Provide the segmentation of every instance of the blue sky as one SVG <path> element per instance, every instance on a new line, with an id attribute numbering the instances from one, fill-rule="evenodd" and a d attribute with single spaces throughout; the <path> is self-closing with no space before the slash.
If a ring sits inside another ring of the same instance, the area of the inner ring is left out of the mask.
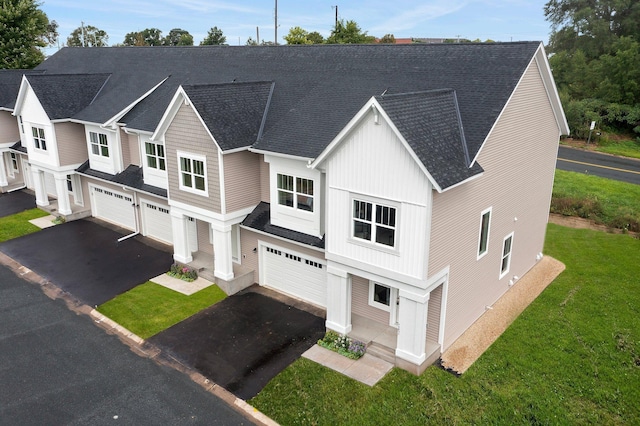
<path id="1" fill-rule="evenodd" d="M 328 36 L 335 21 L 335 4 L 340 19 L 355 20 L 368 34 L 380 37 L 387 33 L 402 37 L 462 38 L 500 41 L 535 40 L 547 42 L 550 28 L 543 15 L 543 7 L 546 1 L 536 0 L 394 0 L 353 0 L 349 1 L 329 0 L 302 1 L 298 0 L 278 0 L 278 43 L 291 27 L 300 26 L 309 31 L 316 31 Z M 58 21 L 61 43 L 65 42 L 68 35 L 84 21 L 85 25 L 92 25 L 106 31 L 109 36 L 109 44 L 121 43 L 126 33 L 153 27 L 159 28 L 165 36 L 171 28 L 181 28 L 191 32 L 197 45 L 204 38 L 209 28 L 216 26 L 222 29 L 230 45 L 244 44 L 249 37 L 256 38 L 256 26 L 260 31 L 260 40 L 274 41 L 274 12 L 275 0 L 95 0 L 43 0 L 41 7 L 50 19 Z"/>

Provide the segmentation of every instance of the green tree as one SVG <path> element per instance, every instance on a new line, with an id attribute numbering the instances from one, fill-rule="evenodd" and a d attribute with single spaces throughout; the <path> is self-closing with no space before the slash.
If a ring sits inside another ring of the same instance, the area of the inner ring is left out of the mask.
<path id="1" fill-rule="evenodd" d="M 162 45 L 162 31 L 157 28 L 148 28 L 141 31 L 135 32 L 126 33 L 123 43 L 124 46 L 158 46 Z"/>
<path id="2" fill-rule="evenodd" d="M 170 30 L 169 34 L 162 40 L 162 45 L 169 46 L 193 46 L 193 36 L 187 31 L 179 28 L 175 28 Z"/>
<path id="3" fill-rule="evenodd" d="M 216 26 L 215 26 L 209 30 L 207 35 L 204 40 L 199 45 L 222 45 L 226 43 L 226 36 L 223 35 L 223 31 Z"/>
<path id="4" fill-rule="evenodd" d="M 81 26 L 72 31 L 70 35 L 67 39 L 67 45 L 75 47 L 104 47 L 108 46 L 108 36 L 106 32 L 90 25 Z"/>
<path id="5" fill-rule="evenodd" d="M 325 42 L 324 38 L 319 32 L 315 31 L 314 31 L 307 34 L 307 40 L 311 42 L 311 44 L 322 44 Z"/>
<path id="6" fill-rule="evenodd" d="M 291 28 L 290 29 L 288 34 L 282 38 L 287 42 L 288 45 L 296 45 L 303 44 L 301 45 L 310 44 L 314 43 L 308 39 L 309 32 L 300 27 L 296 26 Z"/>
<path id="7" fill-rule="evenodd" d="M 396 42 L 395 38 L 393 34 L 385 34 L 379 41 L 379 43 L 384 44 L 395 44 Z"/>
<path id="8" fill-rule="evenodd" d="M 33 0 L 2 0 L 0 11 L 0 69 L 13 68 L 33 68 L 44 60 L 44 53 L 39 49 L 47 46 L 48 42 L 53 42 L 54 40 L 49 21 L 47 15 L 39 8 L 41 4 Z M 54 32 L 57 36 L 57 25 Z"/>
<path id="9" fill-rule="evenodd" d="M 336 24 L 330 35 L 325 42 L 328 44 L 362 44 L 375 42 L 375 37 L 367 35 L 367 31 L 363 32 L 355 21 L 351 20 L 348 21 L 340 20 Z"/>

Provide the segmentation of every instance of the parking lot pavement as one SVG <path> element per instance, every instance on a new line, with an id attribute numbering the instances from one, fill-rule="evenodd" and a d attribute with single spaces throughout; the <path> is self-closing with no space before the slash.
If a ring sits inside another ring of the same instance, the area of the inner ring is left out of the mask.
<path id="1" fill-rule="evenodd" d="M 0 194 L 0 217 L 3 217 L 19 213 L 25 210 L 31 209 L 36 207 L 35 200 L 35 196 L 23 191 L 16 191 L 9 193 L 4 193 Z"/>

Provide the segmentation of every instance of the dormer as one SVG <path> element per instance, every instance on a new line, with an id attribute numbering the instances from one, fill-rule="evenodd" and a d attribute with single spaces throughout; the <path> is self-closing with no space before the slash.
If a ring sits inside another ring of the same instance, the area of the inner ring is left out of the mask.
<path id="1" fill-rule="evenodd" d="M 90 168 L 94 170 L 115 175 L 123 170 L 121 145 L 119 142 L 119 135 L 117 131 L 97 125 L 85 124 L 85 134 L 89 156 Z"/>

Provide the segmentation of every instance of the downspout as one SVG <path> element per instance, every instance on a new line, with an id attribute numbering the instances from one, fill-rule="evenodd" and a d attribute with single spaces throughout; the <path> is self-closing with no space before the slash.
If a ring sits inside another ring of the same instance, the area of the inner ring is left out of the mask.
<path id="1" fill-rule="evenodd" d="M 119 243 L 130 238 L 140 234 L 139 227 L 138 211 L 137 210 L 138 207 L 136 193 L 135 191 L 131 191 L 133 197 L 134 217 L 135 225 L 135 229 L 133 233 L 124 236 L 118 239 L 117 242 Z M 122 188 L 124 191 L 128 191 L 126 187 L 123 186 Z"/>

